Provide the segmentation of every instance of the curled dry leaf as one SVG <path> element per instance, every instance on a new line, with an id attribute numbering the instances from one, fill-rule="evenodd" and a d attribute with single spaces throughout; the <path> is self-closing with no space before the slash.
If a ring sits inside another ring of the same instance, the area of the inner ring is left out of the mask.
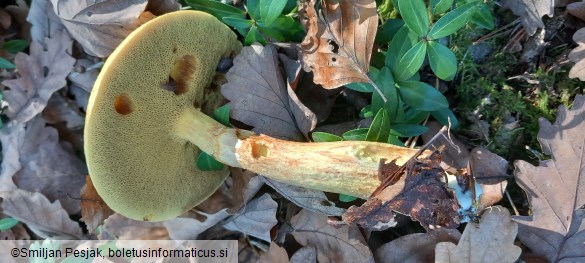
<path id="1" fill-rule="evenodd" d="M 375 255 L 376 262 L 399 263 L 437 262 L 439 261 L 435 261 L 435 246 L 440 242 L 449 242 L 456 243 L 459 239 L 461 235 L 458 230 L 452 229 L 441 228 L 425 233 L 416 233 L 403 236 L 385 244 L 376 250 Z"/>
<path id="2" fill-rule="evenodd" d="M 468 223 L 457 245 L 450 242 L 442 242 L 438 244 L 435 249 L 435 262 L 472 262 L 476 263 L 483 262 L 516 262 L 522 251 L 520 247 L 514 245 L 514 240 L 518 231 L 518 225 L 511 220 L 508 209 L 498 206 L 487 209 L 482 216 L 479 224 Z"/>
<path id="3" fill-rule="evenodd" d="M 74 38 L 82 45 L 85 51 L 91 55 L 99 57 L 107 57 L 121 42 L 128 34 L 141 25 L 154 17 L 150 12 L 144 13 L 148 0 L 113 0 L 91 1 L 63 0 L 51 0 L 54 11 Z"/>
<path id="4" fill-rule="evenodd" d="M 578 78 L 582 81 L 585 81 L 585 28 L 582 28 L 574 33 L 573 39 L 579 46 L 574 49 L 570 52 L 568 57 L 571 61 L 575 63 L 575 64 L 571 69 L 569 73 L 569 78 Z"/>
<path id="5" fill-rule="evenodd" d="M 303 68 L 306 72 L 313 71 L 315 83 L 320 84 L 327 89 L 333 89 L 352 82 L 370 82 L 368 75 L 371 54 L 376 33 L 378 20 L 375 0 L 359 0 L 323 1 L 323 8 L 326 17 L 320 19 L 315 8 L 316 0 L 303 0 L 299 10 L 299 17 L 307 32 L 306 36 L 301 44 Z"/>
<path id="6" fill-rule="evenodd" d="M 585 171 L 583 164 L 585 160 L 585 109 L 585 96 L 579 95 L 575 98 L 571 111 L 562 106 L 559 107 L 556 121 L 552 124 L 544 119 L 540 119 L 540 128 L 538 138 L 544 153 L 553 157 L 549 160 L 541 161 L 538 168 L 524 161 L 515 161 L 517 182 L 526 191 L 531 205 L 532 215 L 528 216 L 515 216 L 514 220 L 518 222 L 520 231 L 518 235 L 519 239 L 535 253 L 545 257 L 551 262 L 568 261 L 576 262 L 581 261 L 585 258 L 585 250 L 583 246 L 585 239 Z"/>
<path id="7" fill-rule="evenodd" d="M 316 248 L 318 262 L 324 263 L 331 262 L 366 262 L 372 258 L 372 254 L 364 241 L 360 231 L 354 226 L 346 226 L 334 227 L 327 224 L 327 216 L 304 209 L 291 219 L 291 225 L 295 239 L 303 246 L 311 246 Z"/>
<path id="8" fill-rule="evenodd" d="M 536 32 L 537 28 L 544 28 L 545 26 L 542 20 L 542 16 L 546 15 L 552 18 L 554 9 L 554 0 L 503 0 L 501 3 L 502 6 L 511 10 L 517 16 L 521 17 L 524 28 L 529 36 L 531 36 Z"/>
<path id="9" fill-rule="evenodd" d="M 81 190 L 80 196 L 81 200 L 80 207 L 82 216 L 80 220 L 86 224 L 88 232 L 93 234 L 98 225 L 102 224 L 104 220 L 110 216 L 113 212 L 107 205 L 99 195 L 94 187 L 89 174 L 86 178 L 86 184 Z"/>
<path id="10" fill-rule="evenodd" d="M 368 199 L 361 207 L 351 206 L 342 217 L 344 221 L 350 224 L 357 224 L 367 229 L 377 231 L 384 230 L 395 225 L 394 212 L 398 212 L 409 216 L 414 220 L 419 221 L 423 227 L 439 226 L 453 228 L 459 226 L 460 221 L 458 211 L 458 205 L 442 180 L 445 176 L 445 172 L 440 166 L 440 153 L 434 153 L 429 157 L 422 160 L 412 160 L 402 168 L 392 162 L 381 165 L 380 172 L 382 178 L 393 178 L 393 183 L 378 194 Z"/>
<path id="11" fill-rule="evenodd" d="M 181 217 L 161 222 L 165 226 L 171 239 L 180 240 L 188 240 L 197 239 L 200 234 L 227 218 L 231 215 L 225 208 L 213 214 L 209 214 L 201 212 L 195 212 L 199 214 L 198 217 L 204 217 L 204 220 L 202 221 L 192 218 L 187 218 Z"/>
<path id="12" fill-rule="evenodd" d="M 59 201 L 51 202 L 41 193 L 33 193 L 18 189 L 14 189 L 10 191 L 0 192 L 0 198 L 3 198 L 2 207 L 3 213 L 10 216 L 27 225 L 35 234 L 44 239 L 48 238 L 61 239 L 83 239 L 84 236 L 77 222 L 70 219 L 68 213 L 64 210 Z"/>
<path id="13" fill-rule="evenodd" d="M 2 81 L 2 83 L 11 89 L 4 92 L 5 99 L 9 104 L 7 115 L 10 119 L 20 122 L 27 122 L 43 110 L 52 94 L 66 85 L 66 77 L 72 69 L 75 59 L 70 56 L 72 44 L 72 41 L 67 32 L 63 31 L 58 31 L 52 37 L 45 40 L 46 46 L 46 51 L 40 43 L 36 42 L 32 42 L 30 48 L 30 56 L 23 53 L 16 54 L 15 63 L 21 78 Z"/>

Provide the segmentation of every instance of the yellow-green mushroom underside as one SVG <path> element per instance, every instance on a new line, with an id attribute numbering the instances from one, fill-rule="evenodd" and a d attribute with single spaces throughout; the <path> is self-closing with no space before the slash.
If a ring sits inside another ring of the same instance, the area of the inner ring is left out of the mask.
<path id="1" fill-rule="evenodd" d="M 324 191 L 340 193 L 366 198 L 379 186 L 378 169 L 382 160 L 394 161 L 399 165 L 404 164 L 417 150 L 382 143 L 355 141 L 347 141 L 320 143 L 305 143 L 284 141 L 244 130 L 227 128 L 206 115 L 216 108 L 222 99 L 217 86 L 211 85 L 219 59 L 236 55 L 242 47 L 229 28 L 212 16 L 198 11 L 177 11 L 156 18 L 144 24 L 126 38 L 107 60 L 93 88 L 88 107 L 84 138 L 86 158 L 91 178 L 98 193 L 113 210 L 129 218 L 148 221 L 160 221 L 176 217 L 203 201 L 215 191 L 227 176 L 227 171 L 199 171 L 196 166 L 196 159 L 201 150 L 230 166 L 243 168 L 286 183 Z"/>

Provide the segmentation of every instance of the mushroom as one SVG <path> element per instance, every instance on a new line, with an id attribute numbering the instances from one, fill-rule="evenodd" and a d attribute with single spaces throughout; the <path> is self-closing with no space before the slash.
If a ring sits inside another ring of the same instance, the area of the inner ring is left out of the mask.
<path id="1" fill-rule="evenodd" d="M 305 143 L 285 141 L 243 130 L 225 127 L 208 116 L 222 101 L 218 86 L 211 85 L 219 62 L 239 52 L 241 45 L 232 31 L 211 15 L 196 11 L 177 11 L 156 18 L 146 23 L 130 34 L 108 58 L 95 84 L 89 100 L 84 137 L 84 146 L 90 176 L 98 193 L 113 210 L 131 219 L 150 221 L 160 221 L 176 217 L 208 198 L 221 184 L 228 174 L 227 169 L 220 171 L 199 171 L 196 166 L 196 157 L 202 150 L 228 166 L 244 168 L 282 182 L 325 191 L 340 193 L 366 198 L 379 186 L 378 168 L 382 160 L 393 160 L 399 165 L 404 164 L 417 150 L 382 143 L 355 141 L 319 143 Z"/>

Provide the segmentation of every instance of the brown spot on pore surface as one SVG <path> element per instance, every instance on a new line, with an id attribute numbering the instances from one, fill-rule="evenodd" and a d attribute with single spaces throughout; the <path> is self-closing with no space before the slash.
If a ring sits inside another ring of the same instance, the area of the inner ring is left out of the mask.
<path id="1" fill-rule="evenodd" d="M 267 146 L 261 143 L 252 142 L 251 147 L 252 153 L 252 157 L 256 159 L 262 157 L 266 157 L 268 154 L 268 150 Z"/>
<path id="2" fill-rule="evenodd" d="M 192 79 L 195 72 L 196 60 L 194 56 L 190 55 L 184 55 L 175 62 L 170 71 L 169 76 L 169 84 L 173 81 L 177 84 L 172 91 L 177 95 L 185 93 L 188 89 L 188 82 Z"/>
<path id="3" fill-rule="evenodd" d="M 133 110 L 133 106 L 132 101 L 127 93 L 122 93 L 116 97 L 114 103 L 114 107 L 117 113 L 124 115 L 130 114 Z"/>

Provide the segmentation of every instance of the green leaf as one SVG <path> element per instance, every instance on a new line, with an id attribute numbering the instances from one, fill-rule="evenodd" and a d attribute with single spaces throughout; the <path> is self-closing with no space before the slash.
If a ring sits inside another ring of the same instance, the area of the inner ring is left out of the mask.
<path id="1" fill-rule="evenodd" d="M 417 42 L 417 37 L 413 34 L 411 32 L 405 24 L 395 35 L 389 45 L 387 54 L 386 55 L 385 65 L 389 67 L 393 70 L 393 73 L 395 73 L 394 69 L 400 58 L 403 57 L 406 52 L 411 49 L 413 45 Z"/>
<path id="2" fill-rule="evenodd" d="M 2 218 L 4 219 L 0 219 L 0 231 L 3 231 L 11 228 L 15 226 L 19 221 L 13 218 Z"/>
<path id="3" fill-rule="evenodd" d="M 404 25 L 404 24 L 403 20 L 399 19 L 388 19 L 384 24 L 377 32 L 376 34 L 375 43 L 379 44 L 380 45 L 384 45 L 389 42 Z"/>
<path id="4" fill-rule="evenodd" d="M 374 116 L 374 114 L 372 110 L 372 105 L 370 104 L 361 109 L 359 114 L 360 118 L 366 119 L 369 118 L 373 118 Z"/>
<path id="5" fill-rule="evenodd" d="M 426 83 L 415 81 L 407 81 L 399 83 L 399 91 L 400 95 L 404 102 L 418 110 L 425 111 L 435 111 L 447 108 L 448 107 L 448 103 L 444 95 L 430 85 Z"/>
<path id="6" fill-rule="evenodd" d="M 412 32 L 421 37 L 426 35 L 428 31 L 429 27 L 429 18 L 427 13 L 427 9 L 423 1 L 424 0 L 399 0 L 398 5 L 401 12 L 400 13 L 405 23 Z"/>
<path id="7" fill-rule="evenodd" d="M 225 165 L 215 159 L 214 158 L 214 157 L 204 152 L 201 152 L 196 162 L 197 166 L 198 169 L 204 171 L 219 171 L 223 169 Z"/>
<path id="8" fill-rule="evenodd" d="M 432 40 L 447 36 L 455 32 L 466 24 L 474 13 L 478 6 L 478 2 L 473 2 L 461 6 L 449 12 L 442 17 L 435 23 L 430 31 L 427 36 L 428 40 Z"/>
<path id="9" fill-rule="evenodd" d="M 494 18 L 489 5 L 484 3 L 481 6 L 475 13 L 470 20 L 477 25 L 486 29 L 491 30 L 494 28 Z"/>
<path id="10" fill-rule="evenodd" d="M 437 77 L 444 80 L 452 80 L 456 73 L 457 69 L 457 63 L 456 58 L 452 51 L 447 47 L 435 41 L 428 41 L 428 47 L 427 52 L 431 68 Z"/>
<path id="11" fill-rule="evenodd" d="M 246 3 L 246 8 L 251 19 L 256 20 L 256 21 L 260 20 L 261 17 L 260 12 L 260 1 L 262 0 L 247 0 Z"/>
<path id="12" fill-rule="evenodd" d="M 448 108 L 442 110 L 431 112 L 431 114 L 438 122 L 442 124 L 442 125 L 449 126 L 449 121 L 452 129 L 456 129 L 459 127 L 459 123 L 457 118 L 452 111 Z"/>
<path id="13" fill-rule="evenodd" d="M 434 14 L 440 14 L 445 12 L 449 10 L 453 4 L 454 0 L 430 0 L 430 4 L 431 12 Z"/>
<path id="14" fill-rule="evenodd" d="M 401 105 L 399 102 L 398 95 L 393 77 L 391 72 L 388 67 L 383 67 L 376 81 L 377 84 L 386 98 L 387 100 L 385 104 L 383 100 L 379 93 L 372 93 L 372 99 L 371 110 L 376 113 L 382 108 L 386 109 L 391 119 L 396 117 L 398 115 L 398 111 L 402 111 Z"/>
<path id="15" fill-rule="evenodd" d="M 245 13 L 244 11 L 232 6 L 224 4 L 220 2 L 213 1 L 207 0 L 185 0 L 186 3 L 194 9 L 206 12 L 214 16 L 220 20 L 225 17 L 235 17 L 245 19 Z"/>
<path id="16" fill-rule="evenodd" d="M 373 86 L 369 83 L 361 82 L 353 82 L 355 83 L 346 84 L 345 87 L 356 91 L 363 92 L 373 92 L 374 90 Z M 377 79 L 379 74 L 380 70 L 374 67 L 370 67 L 370 78 L 374 80 Z"/>
<path id="17" fill-rule="evenodd" d="M 421 111 L 413 108 L 409 106 L 407 106 L 407 108 L 404 112 L 404 119 L 402 123 L 417 124 L 423 122 L 430 114 L 429 112 L 425 111 Z"/>
<path id="18" fill-rule="evenodd" d="M 365 141 L 369 128 L 360 128 L 352 130 L 346 132 L 342 134 L 343 139 L 353 141 Z"/>
<path id="19" fill-rule="evenodd" d="M 28 46 L 28 42 L 24 40 L 20 40 L 16 39 L 18 40 L 12 40 L 5 42 L 3 46 L 2 45 L 2 49 L 11 54 L 15 54 L 19 52 L 22 52 Z"/>
<path id="20" fill-rule="evenodd" d="M 260 0 L 260 20 L 264 22 L 267 26 L 271 25 L 278 17 L 282 12 L 287 3 L 287 0 Z"/>
<path id="21" fill-rule="evenodd" d="M 367 133 L 366 137 L 366 141 L 377 142 L 387 142 L 390 131 L 390 120 L 387 111 L 384 109 L 380 109 L 377 113 Z"/>
<path id="22" fill-rule="evenodd" d="M 328 142 L 341 141 L 344 139 L 343 138 L 334 134 L 323 132 L 314 132 L 310 134 L 314 142 Z"/>
<path id="23" fill-rule="evenodd" d="M 230 26 L 235 28 L 242 36 L 245 36 L 249 30 L 253 23 L 253 21 L 239 18 L 231 17 L 225 17 L 222 19 L 224 23 Z"/>
<path id="24" fill-rule="evenodd" d="M 244 45 L 247 46 L 248 46 L 254 43 L 254 42 L 258 42 L 262 44 L 262 45 L 266 45 L 267 42 L 266 41 L 262 35 L 261 35 L 256 26 L 252 26 L 246 37 L 244 41 Z"/>
<path id="25" fill-rule="evenodd" d="M 0 68 L 5 69 L 13 69 L 17 67 L 11 62 L 4 58 L 0 57 Z"/>
<path id="26" fill-rule="evenodd" d="M 400 137 L 411 137 L 421 135 L 428 131 L 428 128 L 424 126 L 412 124 L 394 124 L 391 129 L 390 134 Z"/>
<path id="27" fill-rule="evenodd" d="M 229 112 L 230 114 L 229 104 L 226 104 L 216 109 L 213 113 L 213 117 L 215 120 L 228 127 L 232 127 L 231 126 L 229 119 Z"/>
<path id="28" fill-rule="evenodd" d="M 298 21 L 293 18 L 288 16 L 281 15 L 269 26 L 265 25 L 262 21 L 258 21 L 258 26 L 261 32 L 267 35 L 280 41 L 294 41 L 301 42 L 303 38 L 305 33 L 303 27 Z"/>
<path id="29" fill-rule="evenodd" d="M 387 143 L 403 147 L 405 147 L 404 143 L 397 138 L 397 137 L 393 135 L 389 135 L 387 142 Z"/>
<path id="30" fill-rule="evenodd" d="M 339 200 L 342 202 L 352 202 L 358 199 L 357 198 L 357 197 L 352 196 L 343 194 L 339 194 Z"/>
<path id="31" fill-rule="evenodd" d="M 415 75 L 416 72 L 418 72 L 422 65 L 426 54 L 427 44 L 425 40 L 421 40 L 416 44 L 401 58 L 396 67 L 397 76 L 395 75 L 397 83 L 401 81 L 406 80 Z"/>

